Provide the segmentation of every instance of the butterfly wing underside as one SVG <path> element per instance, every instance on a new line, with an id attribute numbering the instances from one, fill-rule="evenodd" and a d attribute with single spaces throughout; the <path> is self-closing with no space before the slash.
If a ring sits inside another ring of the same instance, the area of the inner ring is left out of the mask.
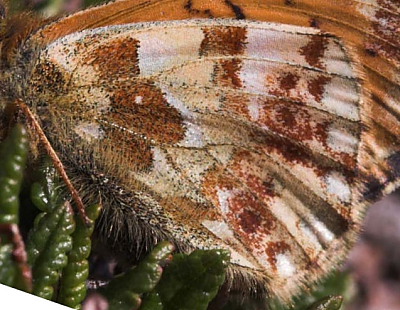
<path id="1" fill-rule="evenodd" d="M 77 148 L 93 151 L 104 172 L 115 171 L 122 186 L 136 193 L 139 201 L 151 201 L 157 210 L 162 210 L 164 222 L 159 224 L 171 238 L 192 248 L 224 247 L 232 251 L 232 262 L 251 273 L 265 275 L 273 285 L 269 286 L 270 291 L 286 300 L 304 281 L 315 280 L 339 260 L 359 229 L 360 213 L 363 209 L 362 196 L 367 176 L 361 172 L 359 159 L 363 136 L 362 117 L 366 96 L 362 89 L 358 65 L 353 59 L 352 53 L 338 37 L 311 28 L 256 22 L 243 22 L 231 20 L 196 20 L 192 21 L 150 23 L 107 27 L 76 33 L 53 42 L 42 52 L 31 80 L 33 89 L 41 93 L 35 104 L 40 106 L 46 103 L 46 112 L 51 115 L 47 129 L 49 136 L 72 151 Z"/>
<path id="2" fill-rule="evenodd" d="M 365 200 L 374 201 L 384 192 L 390 192 L 399 185 L 400 149 L 398 137 L 400 133 L 399 87 L 400 65 L 400 8 L 398 0 L 366 0 L 362 1 L 350 0 L 325 1 L 319 0 L 236 0 L 230 1 L 220 0 L 214 1 L 186 0 L 169 1 L 165 0 L 121 0 L 113 3 L 70 16 L 44 28 L 37 34 L 37 39 L 45 44 L 73 32 L 103 26 L 145 21 L 170 20 L 193 18 L 221 18 L 253 19 L 315 28 L 340 37 L 346 47 L 352 49 L 356 58 L 361 64 L 358 75 L 363 78 L 363 90 L 369 94 L 365 100 L 367 102 L 361 113 L 362 122 L 365 129 L 363 143 L 359 156 L 360 168 L 364 174 L 369 174 L 369 180 L 365 185 Z"/>

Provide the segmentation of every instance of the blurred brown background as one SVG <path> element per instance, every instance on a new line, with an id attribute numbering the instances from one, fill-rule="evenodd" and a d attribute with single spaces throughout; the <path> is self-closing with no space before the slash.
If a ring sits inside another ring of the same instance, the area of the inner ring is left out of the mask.
<path id="1" fill-rule="evenodd" d="M 352 304 L 348 309 L 373 310 L 393 310 L 400 309 L 400 191 L 386 197 L 370 208 L 365 219 L 364 230 L 359 241 L 350 253 L 346 266 L 350 270 L 354 280 L 357 292 Z"/>

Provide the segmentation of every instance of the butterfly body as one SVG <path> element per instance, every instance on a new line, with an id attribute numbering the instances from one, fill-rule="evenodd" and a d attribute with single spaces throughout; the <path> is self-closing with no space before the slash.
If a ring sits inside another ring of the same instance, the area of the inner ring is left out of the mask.
<path id="1" fill-rule="evenodd" d="M 213 2 L 209 5 L 195 1 L 118 1 L 108 6 L 90 9 L 93 14 L 78 13 L 37 30 L 20 46 L 20 60 L 26 80 L 19 94 L 40 119 L 46 134 L 65 165 L 68 173 L 87 203 L 102 201 L 105 207 L 100 229 L 106 239 L 123 245 L 131 255 L 137 255 L 163 239 L 172 240 L 182 252 L 198 248 L 228 248 L 232 254 L 231 278 L 236 286 L 244 279 L 250 290 L 263 290 L 287 300 L 305 284 L 316 281 L 342 259 L 360 229 L 361 216 L 369 199 L 397 186 L 399 144 L 396 136 L 398 103 L 383 106 L 396 113 L 373 115 L 382 105 L 374 104 L 373 96 L 385 100 L 379 93 L 396 82 L 397 58 L 391 44 L 383 45 L 371 56 L 377 45 L 388 41 L 387 34 L 366 36 L 370 53 L 360 54 L 362 26 L 369 18 L 358 20 L 347 35 L 340 31 L 350 18 L 338 19 L 339 5 L 329 12 L 327 7 L 317 17 L 307 1 L 286 5 L 280 14 L 272 14 L 266 8 L 276 10 L 281 4 L 270 1 L 266 4 L 257 1 Z M 376 6 L 361 2 L 357 10 L 361 16 L 367 16 Z M 226 19 L 169 21 L 192 17 L 230 17 Z M 281 23 L 233 20 L 249 17 Z M 137 23 L 144 18 L 167 21 Z M 310 27 L 310 19 L 324 31 Z M 386 96 L 391 96 L 399 90 L 394 86 Z M 379 6 L 391 16 L 390 9 Z M 364 60 L 369 57 L 375 59 L 370 63 Z M 382 119 L 387 126 L 382 129 Z"/>

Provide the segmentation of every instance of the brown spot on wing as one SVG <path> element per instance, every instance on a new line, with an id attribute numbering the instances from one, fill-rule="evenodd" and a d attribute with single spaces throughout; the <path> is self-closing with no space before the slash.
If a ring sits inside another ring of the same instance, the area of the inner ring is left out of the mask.
<path id="1" fill-rule="evenodd" d="M 324 56 L 325 51 L 328 43 L 328 39 L 326 36 L 320 35 L 315 35 L 311 37 L 311 38 L 307 45 L 306 45 L 301 48 L 300 47 L 299 53 L 304 56 L 308 64 L 314 67 L 322 69 L 325 69 L 325 66 L 323 64 L 322 59 Z"/>
<path id="2" fill-rule="evenodd" d="M 242 65 L 242 60 L 235 58 L 237 59 L 222 60 L 214 66 L 214 74 L 213 79 L 216 85 L 221 85 L 219 86 L 238 88 L 242 87 L 242 82 L 239 75 Z"/>
<path id="3" fill-rule="evenodd" d="M 274 270 L 276 270 L 276 265 L 277 261 L 276 256 L 290 250 L 290 246 L 285 242 L 283 241 L 280 241 L 276 242 L 268 242 L 267 245 L 266 251 L 265 251 L 268 257 L 268 261 Z"/>
<path id="4" fill-rule="evenodd" d="M 271 115 L 267 109 L 265 114 L 263 112 L 260 122 L 266 125 L 276 132 L 288 137 L 296 141 L 316 140 L 324 143 L 327 139 L 327 128 L 330 123 L 321 121 L 314 120 L 314 117 L 307 108 L 297 107 L 294 105 L 285 105 L 277 104 L 275 107 L 274 115 Z"/>
<path id="5" fill-rule="evenodd" d="M 139 41 L 133 38 L 125 37 L 113 40 L 101 45 L 90 53 L 86 58 L 86 63 L 92 64 L 100 73 L 100 78 L 104 80 L 111 81 L 117 80 L 123 78 L 132 78 L 138 76 L 140 72 L 138 55 Z"/>
<path id="6" fill-rule="evenodd" d="M 247 29 L 243 27 L 229 26 L 216 26 L 212 27 L 204 27 L 203 32 L 205 36 L 201 44 L 200 49 L 200 56 L 217 56 L 224 55 L 226 56 L 239 55 L 243 54 L 245 49 L 247 36 Z"/>
<path id="7" fill-rule="evenodd" d="M 260 237 L 271 234 L 277 226 L 277 221 L 275 217 L 264 203 L 259 200 L 248 191 L 239 190 L 238 192 L 232 195 L 229 199 L 230 211 L 227 215 L 229 222 L 236 232 L 237 232 L 241 235 L 241 239 L 249 243 L 257 242 Z"/>
<path id="8" fill-rule="evenodd" d="M 116 124 L 133 132 L 133 133 L 161 143 L 176 143 L 184 138 L 185 132 L 182 116 L 176 108 L 170 105 L 164 97 L 162 91 L 150 81 L 135 80 L 131 83 L 115 91 L 110 98 L 111 102 L 111 107 L 110 112 L 106 115 L 107 119 Z"/>
<path id="9" fill-rule="evenodd" d="M 261 224 L 261 220 L 260 216 L 256 214 L 251 210 L 244 209 L 240 214 L 239 217 L 239 223 L 243 231 L 248 234 L 255 233 L 260 226 Z"/>
<path id="10" fill-rule="evenodd" d="M 203 185 L 203 192 L 216 206 L 220 205 L 221 211 L 224 206 L 221 206 L 218 194 L 218 190 L 228 191 L 226 202 L 230 210 L 223 210 L 228 220 L 229 224 L 245 243 L 249 244 L 252 248 L 257 248 L 256 244 L 265 235 L 271 234 L 277 225 L 277 221 L 275 217 L 268 208 L 266 204 L 260 200 L 248 190 L 244 188 L 239 180 L 221 167 L 209 172 L 205 178 Z"/>
<path id="11" fill-rule="evenodd" d="M 282 96 L 291 97 L 290 92 L 293 89 L 295 89 L 300 78 L 299 76 L 290 72 L 285 75 L 281 77 L 278 78 L 279 83 L 279 87 L 270 91 L 270 93 L 276 96 Z"/>
<path id="12" fill-rule="evenodd" d="M 309 81 L 307 86 L 308 88 L 309 93 L 314 96 L 314 97 L 317 102 L 321 102 L 325 90 L 325 86 L 331 81 L 331 77 L 323 76 L 318 76 L 318 77 Z"/>

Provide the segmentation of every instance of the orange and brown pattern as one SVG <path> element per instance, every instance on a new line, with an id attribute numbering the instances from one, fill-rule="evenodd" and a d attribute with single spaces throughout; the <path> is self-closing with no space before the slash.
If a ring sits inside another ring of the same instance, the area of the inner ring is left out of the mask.
<path id="1" fill-rule="evenodd" d="M 109 27 L 72 34 L 50 44 L 42 52 L 36 68 L 46 65 L 59 69 L 49 72 L 71 72 L 68 91 L 59 99 L 52 97 L 43 113 L 73 116 L 67 120 L 57 119 L 58 126 L 48 125 L 47 133 L 56 139 L 59 126 L 67 129 L 81 147 L 100 151 L 105 145 L 104 158 L 97 156 L 96 161 L 105 172 L 112 171 L 118 185 L 131 192 L 149 194 L 163 212 L 162 220 L 168 219 L 167 223 L 157 222 L 173 240 L 188 247 L 224 247 L 232 250 L 232 261 L 248 273 L 261 272 L 275 281 L 270 291 L 284 297 L 295 289 L 304 278 L 313 279 L 328 267 L 333 251 L 344 250 L 359 225 L 361 206 L 357 202 L 362 196 L 360 189 L 364 176 L 355 174 L 362 130 L 360 112 L 364 96 L 351 54 L 344 47 L 340 39 L 313 29 L 254 22 L 196 20 L 183 22 L 155 23 Z M 319 52 L 310 56 L 306 51 L 313 45 L 319 45 Z"/>
<path id="2" fill-rule="evenodd" d="M 316 281 L 343 258 L 360 229 L 361 216 L 369 203 L 383 193 L 393 190 L 400 182 L 399 34 L 400 19 L 398 2 L 387 0 L 356 1 L 272 0 L 225 0 L 211 1 L 189 0 L 121 0 L 63 18 L 36 31 L 20 49 L 28 56 L 32 50 L 41 50 L 29 60 L 34 69 L 22 94 L 43 120 L 46 132 L 68 165 L 68 169 L 104 199 L 108 214 L 121 209 L 123 223 L 133 223 L 127 234 L 128 243 L 136 231 L 144 238 L 138 241 L 151 245 L 155 241 L 147 236 L 148 232 L 171 239 L 182 249 L 223 247 L 232 251 L 232 278 L 237 279 L 244 274 L 275 295 L 286 301 L 306 283 Z M 114 220 L 104 230 L 120 232 L 119 222 Z M 86 196 L 88 201 L 98 198 L 95 194 Z M 80 154 L 84 154 L 87 164 L 82 164 Z"/>

